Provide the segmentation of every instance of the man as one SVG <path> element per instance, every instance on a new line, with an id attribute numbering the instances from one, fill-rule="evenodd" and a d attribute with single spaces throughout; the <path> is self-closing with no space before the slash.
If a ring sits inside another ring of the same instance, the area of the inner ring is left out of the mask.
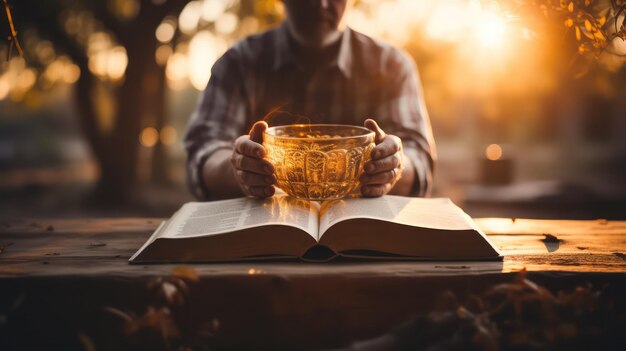
<path id="1" fill-rule="evenodd" d="M 191 118 L 185 140 L 188 155 L 187 172 L 192 191 L 199 199 L 216 199 L 241 196 L 268 197 L 274 194 L 275 179 L 273 166 L 264 158 L 266 151 L 261 144 L 263 131 L 268 127 L 263 117 L 294 123 L 284 116 L 304 116 L 312 123 L 362 124 L 376 132 L 376 146 L 361 178 L 363 196 L 374 197 L 389 193 L 401 195 L 425 196 L 430 190 L 434 157 L 434 143 L 419 81 L 413 61 L 399 50 L 347 28 L 343 21 L 345 9 L 351 6 L 351 0 L 283 0 L 287 18 L 279 28 L 245 38 L 227 51 L 213 66 L 211 78 L 196 110 Z"/>

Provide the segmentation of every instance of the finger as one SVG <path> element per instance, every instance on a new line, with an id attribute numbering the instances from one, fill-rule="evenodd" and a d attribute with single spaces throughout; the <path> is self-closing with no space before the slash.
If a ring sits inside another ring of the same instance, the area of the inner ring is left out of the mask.
<path id="1" fill-rule="evenodd" d="M 272 186 L 249 186 L 251 187 L 244 186 L 245 190 L 244 190 L 247 194 L 248 195 L 256 197 L 263 198 L 272 196 L 275 192 L 275 188 Z"/>
<path id="2" fill-rule="evenodd" d="M 264 159 L 255 158 L 247 156 L 237 153 L 236 152 L 231 160 L 233 166 L 236 170 L 240 170 L 254 173 L 261 174 L 269 175 L 274 173 L 274 168 L 272 164 L 268 161 Z"/>
<path id="3" fill-rule="evenodd" d="M 401 139 L 393 135 L 386 135 L 383 141 L 379 144 L 375 146 L 371 153 L 371 158 L 375 160 L 383 158 L 394 154 L 400 151 L 402 147 Z"/>
<path id="4" fill-rule="evenodd" d="M 371 174 L 375 174 L 387 171 L 390 171 L 400 166 L 401 161 L 399 156 L 397 153 L 378 160 L 372 160 L 366 163 L 364 167 L 366 173 Z"/>
<path id="5" fill-rule="evenodd" d="M 242 184 L 249 186 L 265 186 L 275 184 L 276 178 L 272 175 L 266 175 L 249 172 L 239 170 L 236 171 L 237 176 Z"/>
<path id="6" fill-rule="evenodd" d="M 268 124 L 264 121 L 257 121 L 251 128 L 249 134 L 250 140 L 260 144 L 263 142 L 263 134 L 268 127 Z"/>
<path id="7" fill-rule="evenodd" d="M 375 132 L 375 143 L 378 144 L 382 142 L 386 135 L 386 133 L 380 128 L 375 120 L 371 119 L 366 119 L 364 123 L 364 126 L 369 129 Z"/>
<path id="8" fill-rule="evenodd" d="M 362 185 L 380 185 L 388 183 L 392 183 L 396 178 L 398 174 L 398 170 L 397 168 L 390 171 L 383 172 L 373 175 L 363 174 L 360 179 Z"/>
<path id="9" fill-rule="evenodd" d="M 385 184 L 383 185 L 367 185 L 362 187 L 361 189 L 361 193 L 366 197 L 379 197 L 384 195 L 389 192 L 391 188 L 391 184 Z"/>
<path id="10" fill-rule="evenodd" d="M 235 148 L 238 153 L 251 157 L 257 158 L 261 158 L 265 157 L 266 153 L 265 148 L 259 143 L 255 142 L 250 139 L 249 135 L 243 135 L 236 139 L 235 144 Z"/>

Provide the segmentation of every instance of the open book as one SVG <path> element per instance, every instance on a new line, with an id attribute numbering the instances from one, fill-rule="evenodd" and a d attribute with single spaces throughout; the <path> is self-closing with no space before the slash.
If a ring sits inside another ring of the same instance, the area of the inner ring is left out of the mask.
<path id="1" fill-rule="evenodd" d="M 387 195 L 379 198 L 349 198 L 318 203 L 300 200 L 284 195 L 278 195 L 264 200 L 243 198 L 211 202 L 192 202 L 186 204 L 167 221 L 162 223 L 150 238 L 129 261 L 133 263 L 160 262 L 176 262 L 227 261 L 261 259 L 296 258 L 325 261 L 337 256 L 364 258 L 443 260 L 485 260 L 502 258 L 498 251 L 467 214 L 446 198 L 414 198 Z"/>

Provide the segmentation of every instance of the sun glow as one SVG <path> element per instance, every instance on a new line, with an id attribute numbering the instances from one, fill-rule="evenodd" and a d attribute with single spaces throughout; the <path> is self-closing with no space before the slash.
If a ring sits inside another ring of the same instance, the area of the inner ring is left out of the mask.
<path id="1" fill-rule="evenodd" d="M 477 41 L 483 46 L 487 48 L 492 48 L 500 46 L 503 42 L 506 34 L 506 24 L 499 14 L 492 11 L 487 11 L 482 14 L 481 19 L 476 23 L 475 33 Z"/>
<path id="2" fill-rule="evenodd" d="M 435 8 L 429 20 L 426 25 L 426 32 L 428 36 L 435 40 L 453 42 L 459 41 L 465 36 L 464 34 L 471 23 L 471 19 L 468 17 L 470 10 L 466 7 L 461 7 L 460 4 L 444 3 Z"/>
<path id="3" fill-rule="evenodd" d="M 504 16 L 495 7 L 483 8 L 479 3 L 471 1 L 467 3 L 461 2 L 444 2 L 434 8 L 433 12 L 426 25 L 426 33 L 433 39 L 441 41 L 456 42 L 462 42 L 467 40 L 467 33 L 472 33 L 476 42 L 486 48 L 493 48 L 502 45 L 506 36 L 507 26 Z"/>
<path id="4" fill-rule="evenodd" d="M 200 91 L 204 90 L 211 75 L 211 68 L 217 59 L 226 51 L 227 45 L 225 42 L 208 31 L 200 31 L 194 35 L 189 44 L 189 56 L 188 76 L 193 87 Z"/>

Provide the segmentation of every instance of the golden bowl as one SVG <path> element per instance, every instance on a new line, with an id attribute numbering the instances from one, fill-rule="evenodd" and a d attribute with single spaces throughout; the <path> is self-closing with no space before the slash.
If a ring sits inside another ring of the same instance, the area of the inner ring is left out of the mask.
<path id="1" fill-rule="evenodd" d="M 367 128 L 357 126 L 330 124 L 299 124 L 270 127 L 265 131 L 263 145 L 268 150 L 267 159 L 274 165 L 277 186 L 288 194 L 298 198 L 317 201 L 340 198 L 349 194 L 360 186 L 359 178 L 374 146 L 375 133 Z"/>

